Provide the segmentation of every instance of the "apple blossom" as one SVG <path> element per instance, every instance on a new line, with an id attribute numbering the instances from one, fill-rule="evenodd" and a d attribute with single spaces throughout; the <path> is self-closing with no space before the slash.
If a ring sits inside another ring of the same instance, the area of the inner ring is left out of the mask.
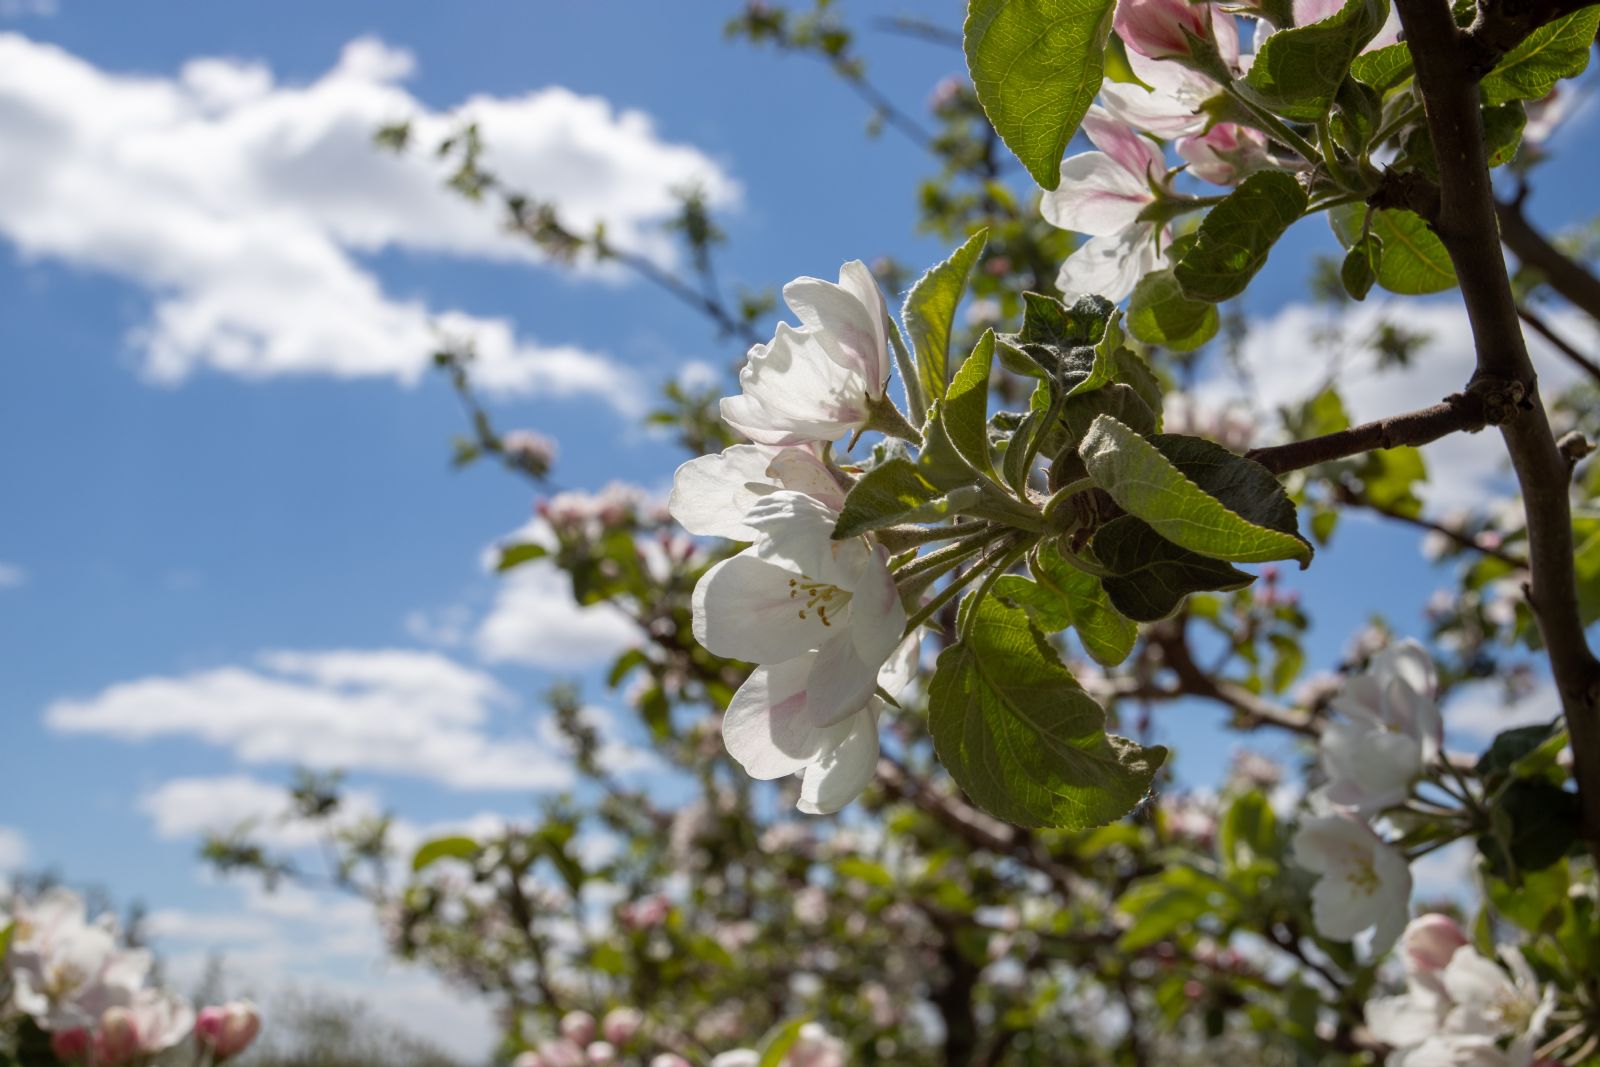
<path id="1" fill-rule="evenodd" d="M 137 1025 L 130 1010 L 119 1006 L 108 1009 L 102 1016 L 94 1041 L 96 1062 L 111 1067 L 119 1067 L 132 1061 L 140 1054 L 140 1043 Z"/>
<path id="2" fill-rule="evenodd" d="M 668 504 L 669 513 L 688 533 L 746 541 L 755 539 L 755 531 L 744 522 L 744 515 L 766 494 L 784 489 L 806 494 L 838 510 L 843 505 L 844 491 L 813 450 L 807 446 L 780 448 L 757 445 L 735 445 L 718 454 L 702 456 L 682 464 L 675 473 Z"/>
<path id="3" fill-rule="evenodd" d="M 568 1019 L 574 1016 L 587 1016 L 585 1012 L 571 1012 L 561 1020 L 562 1037 L 541 1042 L 537 1047 L 537 1052 L 541 1059 L 544 1067 L 585 1067 L 587 1061 L 582 1041 L 566 1033 Z M 593 1025 L 592 1016 L 588 1016 L 591 1029 Z"/>
<path id="4" fill-rule="evenodd" d="M 631 1007 L 621 1007 L 610 1010 L 604 1017 L 601 1024 L 601 1032 L 605 1040 L 615 1046 L 626 1046 L 641 1029 L 644 1019 L 643 1013 L 639 1009 Z"/>
<path id="5" fill-rule="evenodd" d="M 1182 136 L 1176 143 L 1176 151 L 1189 165 L 1189 172 L 1213 184 L 1231 186 L 1249 174 L 1272 163 L 1267 147 L 1267 137 L 1260 131 L 1234 123 L 1218 123 L 1205 133 Z"/>
<path id="6" fill-rule="evenodd" d="M 88 1056 L 92 1039 L 90 1032 L 85 1028 L 76 1028 L 68 1030 L 59 1030 L 52 1034 L 50 1040 L 50 1049 L 59 1061 L 71 1063 L 85 1060 Z"/>
<path id="7" fill-rule="evenodd" d="M 8 959 L 13 987 L 13 1003 L 47 1031 L 95 1026 L 108 1008 L 128 1005 L 144 983 L 152 962 L 147 950 L 119 948 L 113 923 L 108 917 L 89 924 L 81 898 L 69 890 L 57 888 L 18 908 L 14 917 L 15 929 Z"/>
<path id="8" fill-rule="evenodd" d="M 660 1053 L 651 1059 L 649 1067 L 691 1067 L 688 1061 L 674 1053 Z"/>
<path id="9" fill-rule="evenodd" d="M 1312 918 L 1318 932 L 1328 938 L 1348 941 L 1368 928 L 1375 928 L 1373 951 L 1380 954 L 1395 942 L 1405 925 L 1412 884 L 1411 874 L 1404 855 L 1388 845 L 1366 825 L 1353 818 L 1337 814 L 1306 818 L 1291 841 L 1295 864 L 1319 876 L 1312 893 Z"/>
<path id="10" fill-rule="evenodd" d="M 607 1041 L 597 1041 L 589 1044 L 584 1051 L 588 1063 L 597 1067 L 607 1067 L 617 1062 L 617 1052 L 615 1046 Z"/>
<path id="11" fill-rule="evenodd" d="M 802 322 L 800 329 L 781 322 L 771 343 L 752 347 L 740 376 L 741 394 L 721 401 L 721 418 L 756 443 L 778 445 L 834 440 L 847 433 L 867 428 L 876 405 L 882 402 L 890 371 L 885 304 L 876 282 L 862 261 L 852 261 L 842 266 L 838 284 L 803 276 L 784 287 L 785 300 Z"/>
<path id="12" fill-rule="evenodd" d="M 828 1033 L 820 1024 L 808 1022 L 801 1027 L 795 1043 L 791 1047 L 784 1061 L 786 1067 L 845 1067 L 848 1061 L 847 1050 L 842 1042 Z"/>
<path id="13" fill-rule="evenodd" d="M 1139 131 L 1165 139 L 1203 132 L 1212 120 L 1203 105 L 1222 90 L 1221 84 L 1213 78 L 1182 64 L 1149 58 L 1135 51 L 1128 51 L 1128 61 L 1140 83 L 1105 80 L 1100 95 L 1103 106 L 1117 120 Z M 1247 66 L 1251 57 L 1240 55 L 1237 29 L 1231 17 L 1212 19 L 1212 30 L 1219 58 L 1226 67 L 1238 71 Z"/>
<path id="14" fill-rule="evenodd" d="M 596 1021 L 590 1013 L 579 1010 L 567 1012 L 560 1020 L 558 1027 L 560 1034 L 570 1041 L 580 1045 L 584 1045 L 594 1040 L 597 1032 Z"/>
<path id="15" fill-rule="evenodd" d="M 194 1027 L 197 1040 L 203 1045 L 211 1049 L 214 1061 L 219 1062 L 237 1055 L 249 1047 L 261 1030 L 261 1016 L 252 1001 L 239 1000 L 201 1009 Z"/>
<path id="16" fill-rule="evenodd" d="M 1412 982 L 1439 991 L 1443 990 L 1442 973 L 1459 949 L 1469 944 L 1469 939 L 1456 920 L 1446 915 L 1435 913 L 1426 913 L 1412 920 L 1407 926 L 1401 941 L 1401 950 L 1408 977 Z"/>
<path id="17" fill-rule="evenodd" d="M 1468 944 L 1460 925 L 1446 915 L 1430 913 L 1414 918 L 1406 927 L 1401 939 L 1400 949 L 1408 987 L 1403 994 L 1372 999 L 1365 1007 L 1366 1024 L 1375 1038 L 1397 1049 L 1418 1045 L 1441 1031 L 1452 1003 L 1442 980 L 1442 973 L 1456 952 Z"/>
<path id="18" fill-rule="evenodd" d="M 1455 1032 L 1484 1034 L 1497 1037 L 1511 1035 L 1536 1037 L 1547 1022 L 1554 1005 L 1554 988 L 1541 986 L 1522 954 L 1516 948 L 1506 948 L 1500 953 L 1508 966 L 1504 969 L 1469 948 L 1457 949 L 1440 977 L 1453 1005 L 1446 1022 L 1447 1029 Z"/>
<path id="19" fill-rule="evenodd" d="M 1410 640 L 1388 646 L 1373 655 L 1367 671 L 1349 680 L 1331 705 L 1342 717 L 1331 722 L 1319 739 L 1319 761 L 1328 781 L 1316 795 L 1333 806 L 1370 815 L 1405 799 L 1413 782 L 1439 757 L 1444 723 L 1434 700 L 1437 683 L 1432 661 L 1419 644 Z"/>
<path id="20" fill-rule="evenodd" d="M 512 1061 L 511 1067 L 546 1067 L 544 1060 L 537 1052 L 529 1050 L 518 1054 Z"/>
<path id="21" fill-rule="evenodd" d="M 887 564 L 887 551 L 861 538 L 836 541 L 831 537 L 838 513 L 821 501 L 792 491 L 779 491 L 762 498 L 744 519 L 758 534 L 751 548 L 713 567 L 701 578 L 693 596 L 693 629 L 699 643 L 715 654 L 768 666 L 773 679 L 745 683 L 769 691 L 787 707 L 796 699 L 808 726 L 819 729 L 838 725 L 861 710 L 876 688 L 878 673 L 900 642 L 907 617 Z"/>
<path id="22" fill-rule="evenodd" d="M 95 1039 L 95 1061 L 108 1067 L 153 1056 L 180 1043 L 195 1029 L 196 1013 L 186 1000 L 167 991 L 145 988 L 135 993 L 129 1005 L 109 1008 L 102 1015 Z"/>
<path id="23" fill-rule="evenodd" d="M 1213 14 L 1210 4 L 1192 3 L 1188 0 L 1118 0 L 1112 26 L 1129 50 L 1156 60 L 1187 58 L 1194 54 L 1197 42 L 1209 41 L 1212 37 Z M 1232 18 L 1224 13 L 1220 19 Z"/>
<path id="24" fill-rule="evenodd" d="M 1149 140 L 1099 107 L 1091 107 L 1081 125 L 1098 150 L 1071 156 L 1061 163 L 1061 182 L 1057 189 L 1043 193 L 1039 207 L 1047 223 L 1091 236 L 1063 262 L 1056 284 L 1068 300 L 1095 293 L 1115 302 L 1127 297 L 1141 277 L 1167 264 L 1163 246 L 1170 235 L 1163 225 L 1140 217 L 1166 187 L 1165 165 L 1160 150 Z"/>
<path id="25" fill-rule="evenodd" d="M 744 1049 L 734 1049 L 722 1053 L 712 1058 L 708 1067 L 759 1067 L 761 1059 L 760 1054 L 754 1050 Z"/>

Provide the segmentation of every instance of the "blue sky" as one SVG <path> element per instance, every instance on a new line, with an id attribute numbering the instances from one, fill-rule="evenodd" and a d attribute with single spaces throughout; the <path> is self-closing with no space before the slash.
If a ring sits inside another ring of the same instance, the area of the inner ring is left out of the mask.
<path id="1" fill-rule="evenodd" d="M 529 520 L 528 489 L 495 469 L 449 470 L 447 440 L 461 425 L 449 390 L 420 368 L 432 322 L 476 330 L 500 378 L 492 404 L 503 427 L 533 426 L 559 440 L 558 486 L 596 488 L 618 477 L 659 491 L 681 457 L 637 428 L 638 401 L 692 361 L 723 368 L 738 354 L 665 295 L 617 277 L 567 274 L 536 263 L 493 232 L 493 219 L 443 195 L 426 163 L 374 157 L 364 143 L 375 122 L 414 115 L 442 130 L 459 108 L 481 117 L 514 176 L 614 219 L 613 231 L 661 255 L 662 182 L 701 177 L 724 206 L 724 277 L 756 288 L 883 253 L 920 265 L 948 251 L 914 232 L 914 182 L 932 168 L 895 134 L 864 138 L 864 108 L 818 64 L 722 40 L 731 4 L 119 3 L 0 4 L 0 199 L 0 500 L 0 698 L 8 750 L 0 800 L 0 865 L 46 866 L 165 912 L 163 946 L 181 960 L 224 945 L 246 970 L 327 981 L 454 1026 L 480 1018 L 444 1004 L 420 978 L 372 971 L 375 940 L 335 941 L 306 899 L 271 902 L 198 873 L 194 811 L 248 809 L 303 756 L 353 766 L 352 785 L 417 825 L 528 809 L 539 787 L 562 784 L 538 726 L 538 692 L 573 662 L 601 663 L 616 624 L 572 614 L 537 576 L 512 590 L 482 572 L 483 547 Z M 1310 572 L 1288 577 L 1313 608 L 1315 663 L 1332 663 L 1350 632 L 1377 610 L 1415 631 L 1425 596 L 1440 583 L 1407 532 L 1351 521 Z M 1250 298 L 1263 323 L 1251 349 L 1265 401 L 1294 395 L 1309 377 L 1299 357 L 1314 313 L 1294 307 L 1312 254 L 1333 247 L 1319 221 L 1292 233 Z M 1425 369 L 1352 390 L 1359 416 L 1430 402 L 1459 386 L 1469 361 L 1461 316 L 1437 301 L 1412 312 L 1438 340 Z M 475 773 L 409 753 L 378 755 L 359 723 L 340 737 L 275 723 L 285 703 L 359 721 L 361 709 L 397 707 Z M 960 58 L 937 45 L 867 32 L 875 79 L 912 112 Z M 1208 710 L 1183 707 L 1158 720 L 1190 782 L 1211 780 L 1233 743 Z M 1540 180 L 1535 215 L 1561 223 L 1594 150 L 1581 148 L 1586 108 L 1561 136 L 1575 154 Z M 1459 483 L 1437 506 L 1466 502 L 1495 474 L 1488 436 L 1430 453 Z M 907 5 L 851 3 L 857 26 Z M 639 773 L 651 773 L 646 755 L 619 753 Z"/>

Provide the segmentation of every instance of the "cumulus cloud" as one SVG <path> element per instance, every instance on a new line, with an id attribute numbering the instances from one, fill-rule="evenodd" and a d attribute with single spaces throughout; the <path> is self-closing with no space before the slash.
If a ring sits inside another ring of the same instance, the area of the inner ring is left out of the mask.
<path id="1" fill-rule="evenodd" d="M 173 677 L 154 676 L 113 685 L 84 700 L 59 700 L 45 710 L 45 723 L 58 732 L 101 735 L 132 741 L 175 736 L 192 737 L 230 750 L 245 763 L 284 763 L 412 776 L 462 790 L 558 789 L 571 783 L 571 769 L 531 731 L 495 735 L 489 730 L 494 714 L 511 706 L 511 696 L 491 677 L 432 652 L 392 650 L 264 653 L 255 667 L 226 667 Z"/>
<path id="2" fill-rule="evenodd" d="M 18 587 L 25 584 L 27 577 L 26 572 L 19 566 L 0 561 L 0 590 Z"/>
<path id="3" fill-rule="evenodd" d="M 1291 304 L 1273 315 L 1253 320 L 1241 356 L 1250 376 L 1247 388 L 1228 376 L 1215 376 L 1200 385 L 1197 395 L 1211 405 L 1246 399 L 1266 410 L 1308 398 L 1333 373 L 1352 419 L 1360 422 L 1430 405 L 1461 389 L 1472 373 L 1475 361 L 1468 319 L 1455 300 L 1409 300 L 1402 303 L 1371 300 L 1361 305 L 1334 311 L 1303 304 Z M 1456 507 L 1482 503 L 1485 492 L 1506 485 L 1509 473 L 1504 446 L 1496 432 L 1452 435 L 1423 448 L 1431 477 L 1423 495 L 1435 507 Z M 1344 363 L 1335 368 L 1311 341 L 1336 323 L 1349 339 L 1368 337 L 1383 316 L 1428 338 L 1406 368 L 1377 371 L 1375 354 L 1368 350 L 1352 350 Z M 1528 337 L 1546 395 L 1552 395 L 1576 379 L 1576 370 L 1536 335 Z M 1576 341 L 1589 336 L 1591 329 L 1577 314 L 1551 314 L 1556 329 Z"/>
<path id="4" fill-rule="evenodd" d="M 500 231 L 498 212 L 442 189 L 443 165 L 428 152 L 394 156 L 372 148 L 373 131 L 384 123 L 408 119 L 425 145 L 474 120 L 490 146 L 483 162 L 520 189 L 557 203 L 580 229 L 604 219 L 614 240 L 659 258 L 670 254 L 658 224 L 672 212 L 672 188 L 698 182 L 718 205 L 734 201 L 738 189 L 717 164 L 694 148 L 662 141 L 647 115 L 554 87 L 514 97 L 476 96 L 447 111 L 432 110 L 400 86 L 414 66 L 411 55 L 367 38 L 350 42 L 335 67 L 309 84 L 281 84 L 265 64 L 218 58 L 193 59 L 173 78 L 104 71 L 62 49 L 15 34 L 0 34 L 0 138 L 9 148 L 0 160 L 0 232 L 25 255 L 108 272 L 148 291 L 154 301 L 149 318 L 132 339 L 151 379 L 174 383 L 203 367 L 251 379 L 300 374 L 417 381 L 442 338 L 472 341 L 482 386 L 506 392 L 597 396 L 626 409 L 638 404 L 639 390 L 627 369 L 578 346 L 541 344 L 518 335 L 512 323 L 390 295 L 356 256 L 391 249 L 513 262 L 536 259 L 536 250 Z"/>
<path id="5" fill-rule="evenodd" d="M 1445 724 L 1451 735 L 1480 746 L 1502 731 L 1516 727 L 1552 722 L 1561 712 L 1559 695 L 1552 681 L 1543 678 L 1533 690 L 1514 702 L 1507 702 L 1503 687 L 1491 681 L 1470 683 L 1459 687 L 1443 709 Z"/>
<path id="6" fill-rule="evenodd" d="M 494 602 L 476 628 L 474 643 L 479 656 L 491 663 L 517 663 L 550 668 L 578 668 L 605 662 L 639 640 L 639 628 L 618 610 L 604 603 L 584 607 L 573 602 L 569 580 L 555 568 L 534 562 L 507 572 L 496 592 Z"/>
<path id="7" fill-rule="evenodd" d="M 319 842 L 319 828 L 297 817 L 286 786 L 238 774 L 214 777 L 189 777 L 169 780 L 139 796 L 138 807 L 151 819 L 158 838 L 179 839 L 211 833 L 225 833 L 247 826 L 253 839 L 273 848 L 311 847 Z M 341 792 L 341 805 L 336 824 L 343 824 L 380 814 L 376 796 L 368 791 L 346 789 Z"/>

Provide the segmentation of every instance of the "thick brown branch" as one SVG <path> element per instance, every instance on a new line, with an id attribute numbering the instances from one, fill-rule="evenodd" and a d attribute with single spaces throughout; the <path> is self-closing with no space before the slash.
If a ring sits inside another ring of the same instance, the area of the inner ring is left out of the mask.
<path id="1" fill-rule="evenodd" d="M 1587 645 L 1578 606 L 1569 498 L 1570 467 L 1558 448 L 1538 394 L 1536 376 L 1523 339 L 1501 245 L 1479 109 L 1477 49 L 1455 25 L 1448 0 L 1396 0 L 1401 23 L 1411 49 L 1440 175 L 1440 211 L 1433 225 L 1456 270 L 1478 354 L 1474 380 L 1519 383 L 1527 393 L 1522 412 L 1500 427 L 1523 495 L 1527 520 L 1531 603 L 1550 657 L 1552 670 L 1571 737 L 1575 768 L 1591 848 L 1600 859 L 1600 664 Z M 1485 41 L 1490 15 L 1485 15 L 1473 32 Z M 1541 0 L 1521 0 L 1527 11 L 1537 11 Z M 1513 0 L 1499 0 L 1507 9 Z"/>
<path id="2" fill-rule="evenodd" d="M 1393 416 L 1323 436 L 1250 450 L 1245 456 L 1263 465 L 1276 475 L 1375 450 L 1426 444 L 1455 432 L 1475 432 L 1504 416 L 1505 398 L 1487 389 L 1477 389 L 1464 394 L 1453 395 L 1441 403 L 1428 408 Z"/>

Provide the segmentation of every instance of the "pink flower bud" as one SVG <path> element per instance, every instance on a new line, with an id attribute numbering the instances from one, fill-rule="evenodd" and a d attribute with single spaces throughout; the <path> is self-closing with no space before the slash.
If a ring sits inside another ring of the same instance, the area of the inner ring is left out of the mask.
<path id="1" fill-rule="evenodd" d="M 585 1011 L 572 1011 L 563 1016 L 559 1024 L 559 1030 L 562 1036 L 579 1045 L 585 1045 L 594 1040 L 597 1031 L 594 1017 Z"/>
<path id="2" fill-rule="evenodd" d="M 602 1021 L 601 1030 L 605 1040 L 616 1046 L 626 1046 L 639 1031 L 643 1023 L 643 1013 L 635 1007 L 620 1007 L 609 1011 Z"/>
<path id="3" fill-rule="evenodd" d="M 123 1007 L 111 1007 L 102 1014 L 95 1042 L 96 1062 L 111 1067 L 127 1063 L 139 1056 L 141 1049 L 137 1025 L 132 1013 Z"/>
<path id="4" fill-rule="evenodd" d="M 614 1045 L 606 1041 L 597 1041 L 589 1045 L 585 1051 L 588 1063 L 597 1067 L 609 1067 L 617 1062 L 617 1053 Z"/>
<path id="5" fill-rule="evenodd" d="M 51 1050 L 58 1060 L 65 1062 L 76 1062 L 86 1059 L 89 1051 L 91 1036 L 88 1030 L 83 1028 L 70 1029 L 51 1034 L 50 1044 Z"/>
<path id="6" fill-rule="evenodd" d="M 574 1039 L 565 1036 L 557 1040 L 542 1042 L 538 1047 L 538 1053 L 542 1060 L 544 1067 L 585 1067 L 587 1062 L 582 1045 Z M 593 1032 L 593 1018 L 582 1012 L 572 1012 L 562 1019 L 563 1029 L 567 1021 L 574 1016 L 582 1016 L 589 1020 L 591 1037 Z"/>
<path id="7" fill-rule="evenodd" d="M 1468 944 L 1468 938 L 1455 920 L 1443 914 L 1429 913 L 1417 917 L 1408 924 L 1402 937 L 1402 953 L 1408 973 L 1419 979 L 1434 979 L 1447 966 L 1457 950 Z"/>
<path id="8" fill-rule="evenodd" d="M 1151 59 L 1181 58 L 1190 56 L 1194 50 L 1190 38 L 1212 39 L 1211 10 L 1209 4 L 1196 4 L 1183 0 L 1118 0 L 1114 17 L 1114 28 L 1127 47 Z"/>
<path id="9" fill-rule="evenodd" d="M 214 1062 L 220 1062 L 242 1053 L 256 1039 L 261 1027 L 260 1013 L 251 1002 L 242 1000 L 204 1008 L 199 1013 L 194 1027 L 197 1042 L 211 1050 Z"/>

